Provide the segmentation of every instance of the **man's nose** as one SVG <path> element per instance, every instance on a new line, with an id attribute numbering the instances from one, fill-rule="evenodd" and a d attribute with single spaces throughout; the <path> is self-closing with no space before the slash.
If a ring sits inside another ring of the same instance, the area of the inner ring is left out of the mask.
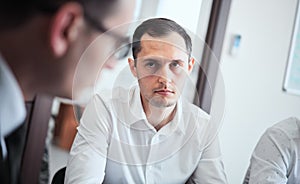
<path id="1" fill-rule="evenodd" d="M 160 83 L 170 83 L 172 80 L 172 73 L 169 68 L 168 66 L 163 66 L 165 67 L 161 67 L 159 71 L 157 73 L 158 79 Z"/>

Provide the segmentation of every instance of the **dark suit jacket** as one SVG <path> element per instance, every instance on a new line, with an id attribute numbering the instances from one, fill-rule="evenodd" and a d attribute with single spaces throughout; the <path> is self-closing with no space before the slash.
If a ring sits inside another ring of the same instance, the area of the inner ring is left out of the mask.
<path id="1" fill-rule="evenodd" d="M 32 110 L 32 102 L 26 102 L 27 117 L 26 118 L 25 122 L 14 131 L 12 133 L 5 137 L 5 140 L 8 154 L 6 158 L 7 159 L 3 159 L 2 152 L 0 149 L 0 183 L 3 184 L 16 184 L 20 183 L 20 172 L 24 150 L 25 143 L 27 134 L 28 120 Z M 1 145 L 0 148 L 1 149 Z"/>

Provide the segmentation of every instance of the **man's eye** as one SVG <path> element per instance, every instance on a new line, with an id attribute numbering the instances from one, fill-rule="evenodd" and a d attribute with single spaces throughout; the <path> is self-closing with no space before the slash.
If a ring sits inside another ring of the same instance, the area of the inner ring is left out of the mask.
<path id="1" fill-rule="evenodd" d="M 171 67 L 175 68 L 180 66 L 178 62 L 172 62 L 171 65 Z"/>
<path id="2" fill-rule="evenodd" d="M 146 66 L 151 67 L 155 67 L 155 63 L 151 62 L 149 63 L 147 63 Z"/>

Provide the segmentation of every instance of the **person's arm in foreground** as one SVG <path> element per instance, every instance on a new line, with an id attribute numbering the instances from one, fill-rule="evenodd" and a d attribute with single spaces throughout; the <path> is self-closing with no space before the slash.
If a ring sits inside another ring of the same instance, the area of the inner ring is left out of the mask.
<path id="1" fill-rule="evenodd" d="M 290 140 L 287 134 L 278 128 L 272 128 L 268 130 L 261 138 L 256 147 L 253 153 L 249 170 L 247 178 L 249 178 L 249 183 L 266 183 L 271 184 L 286 183 L 288 179 L 286 174 L 288 173 L 287 168 L 290 163 L 291 154 L 289 154 Z"/>
<path id="2" fill-rule="evenodd" d="M 100 183 L 103 181 L 105 173 L 106 158 L 109 136 L 110 129 L 109 124 L 110 119 L 108 115 L 107 109 L 102 101 L 99 96 L 95 96 L 86 109 L 80 122 L 80 126 L 78 128 L 78 132 L 74 141 L 70 152 L 70 156 L 68 161 L 66 173 L 65 178 L 65 183 L 74 183 L 78 184 L 95 183 Z"/>

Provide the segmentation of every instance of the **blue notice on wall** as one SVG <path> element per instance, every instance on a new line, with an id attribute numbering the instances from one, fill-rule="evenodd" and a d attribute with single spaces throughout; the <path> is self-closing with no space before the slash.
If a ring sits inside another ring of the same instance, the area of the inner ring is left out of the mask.
<path id="1" fill-rule="evenodd" d="M 294 30 L 291 43 L 289 56 L 285 79 L 284 84 L 284 90 L 290 93 L 296 94 L 300 95 L 300 28 L 299 30 L 300 25 L 299 20 L 300 22 L 300 3 L 298 3 L 297 14 L 295 19 Z"/>

